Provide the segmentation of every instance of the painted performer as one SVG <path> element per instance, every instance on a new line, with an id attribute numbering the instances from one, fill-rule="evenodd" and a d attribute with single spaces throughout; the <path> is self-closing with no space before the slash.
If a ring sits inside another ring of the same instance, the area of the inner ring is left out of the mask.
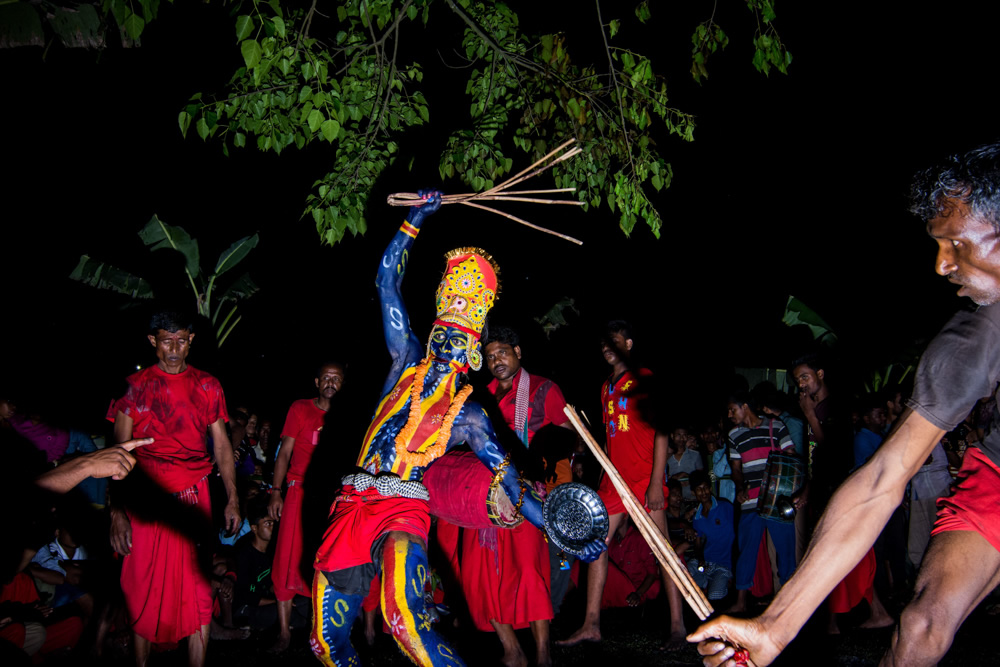
<path id="1" fill-rule="evenodd" d="M 155 443 L 134 450 L 138 470 L 113 491 L 111 511 L 111 545 L 123 557 L 121 584 L 133 632 L 135 660 L 139 666 L 146 664 L 152 643 L 171 644 L 187 637 L 189 665 L 204 665 L 212 615 L 213 595 L 204 560 L 212 554 L 200 553 L 197 544 L 211 545 L 212 533 L 208 477 L 214 466 L 207 448 L 206 434 L 211 434 L 214 456 L 228 498 L 224 513 L 227 531 L 231 534 L 241 525 L 232 450 L 226 431 L 227 411 L 222 386 L 214 376 L 187 365 L 186 360 L 195 335 L 192 323 L 172 313 L 157 313 L 151 320 L 148 339 L 155 350 L 159 362 L 128 377 L 126 394 L 111 405 L 107 417 L 114 422 L 115 441 L 123 444 L 135 437 L 155 437 Z"/>
<path id="2" fill-rule="evenodd" d="M 270 518 L 279 522 L 273 566 L 271 572 L 278 613 L 279 636 L 271 651 L 277 653 L 287 649 L 291 639 L 291 623 L 293 602 L 297 605 L 310 595 L 310 589 L 301 572 L 301 563 L 303 555 L 303 485 L 310 462 L 319 442 L 327 412 L 335 395 L 341 390 L 345 377 L 344 367 L 339 363 L 327 363 L 318 368 L 314 380 L 318 395 L 314 398 L 296 400 L 289 409 L 281 435 L 281 446 L 275 461 L 273 483 L 268 509 Z M 283 495 L 282 487 L 287 481 L 287 488 Z"/>
<path id="3" fill-rule="evenodd" d="M 437 192 L 421 193 L 423 204 L 413 208 L 383 255 L 377 276 L 385 338 L 393 363 L 358 459 L 360 471 L 343 479 L 343 489 L 331 509 L 331 521 L 316 556 L 313 589 L 314 621 L 311 642 L 316 655 L 325 665 L 358 665 L 358 657 L 348 638 L 374 576 L 381 575 L 382 610 L 396 643 L 418 665 L 464 665 L 448 644 L 434 631 L 422 597 L 428 572 L 427 539 L 430 526 L 427 489 L 421 482 L 425 469 L 450 448 L 465 442 L 490 470 L 526 519 L 536 526 L 542 526 L 541 501 L 526 482 L 522 482 L 497 440 L 491 422 L 481 407 L 468 399 L 472 388 L 466 384 L 465 371 L 482 366 L 482 354 L 479 339 L 498 289 L 497 268 L 484 252 L 466 248 L 449 252 L 446 273 L 437 291 L 437 316 L 425 349 L 412 330 L 400 291 L 408 255 L 424 219 L 439 208 L 442 196 Z M 603 542 L 595 539 L 583 554 L 593 560 L 604 550 Z"/>

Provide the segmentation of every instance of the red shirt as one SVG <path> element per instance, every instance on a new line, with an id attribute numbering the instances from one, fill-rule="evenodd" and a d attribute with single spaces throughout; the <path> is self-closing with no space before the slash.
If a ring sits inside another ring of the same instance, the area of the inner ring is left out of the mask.
<path id="1" fill-rule="evenodd" d="M 134 449 L 133 453 L 145 473 L 166 491 L 172 493 L 189 488 L 210 473 L 213 465 L 206 446 L 208 428 L 221 419 L 229 421 L 222 387 L 218 380 L 209 374 L 189 366 L 179 374 L 169 374 L 155 365 L 129 376 L 127 393 L 110 406 L 107 418 L 113 422 L 118 411 L 133 419 L 132 438 L 154 437 L 156 442 Z"/>
<path id="2" fill-rule="evenodd" d="M 608 455 L 617 470 L 630 485 L 648 484 L 652 470 L 655 429 L 643 420 L 638 403 L 645 398 L 631 371 L 627 371 L 611 386 L 612 378 L 607 379 L 602 388 L 602 412 L 606 430 Z M 648 369 L 642 369 L 638 372 L 641 378 L 648 379 L 653 375 Z"/>
<path id="3" fill-rule="evenodd" d="M 627 529 L 625 537 L 620 540 L 616 533 L 609 542 L 607 551 L 609 558 L 626 576 L 636 589 L 638 588 L 649 574 L 656 573 L 658 568 L 654 554 L 639 530 L 631 526 Z"/>
<path id="4" fill-rule="evenodd" d="M 294 402 L 288 412 L 284 426 L 281 433 L 282 438 L 289 437 L 295 440 L 286 477 L 288 481 L 303 481 L 307 468 L 319 442 L 324 423 L 326 412 L 315 406 L 313 399 L 301 399 Z"/>
<path id="5" fill-rule="evenodd" d="M 568 418 L 563 411 L 566 402 L 558 386 L 549 379 L 519 371 L 514 377 L 512 387 L 497 403 L 508 426 L 516 432 L 515 425 L 516 399 L 518 387 L 522 377 L 527 377 L 529 381 L 528 409 L 526 423 L 528 445 L 533 438 L 536 432 L 549 423 L 558 426 L 567 422 Z M 500 382 L 495 378 L 488 384 L 488 390 L 495 396 Z M 516 433 L 520 439 L 522 434 Z"/>

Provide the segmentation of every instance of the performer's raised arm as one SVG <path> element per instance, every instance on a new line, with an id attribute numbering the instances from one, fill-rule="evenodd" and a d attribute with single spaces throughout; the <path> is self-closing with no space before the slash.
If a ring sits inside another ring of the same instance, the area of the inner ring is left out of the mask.
<path id="1" fill-rule="evenodd" d="M 411 248 L 424 219 L 439 209 L 441 202 L 441 192 L 421 190 L 419 193 L 426 203 L 411 207 L 404 222 L 389 244 L 380 262 L 376 282 L 382 310 L 384 334 L 387 346 L 393 361 L 393 369 L 401 368 L 408 363 L 420 358 L 421 346 L 412 332 L 407 312 L 401 296 L 400 288 Z M 389 373 L 393 377 L 398 373 Z"/>

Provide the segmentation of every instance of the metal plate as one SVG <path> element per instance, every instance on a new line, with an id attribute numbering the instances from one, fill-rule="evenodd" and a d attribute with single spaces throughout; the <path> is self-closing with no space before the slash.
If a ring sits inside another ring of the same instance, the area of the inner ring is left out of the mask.
<path id="1" fill-rule="evenodd" d="M 557 486 L 547 497 L 542 510 L 545 529 L 550 539 L 561 549 L 568 553 L 578 556 L 582 553 L 584 547 L 597 539 L 605 540 L 608 534 L 609 520 L 607 510 L 596 491 L 580 483 L 571 482 Z"/>

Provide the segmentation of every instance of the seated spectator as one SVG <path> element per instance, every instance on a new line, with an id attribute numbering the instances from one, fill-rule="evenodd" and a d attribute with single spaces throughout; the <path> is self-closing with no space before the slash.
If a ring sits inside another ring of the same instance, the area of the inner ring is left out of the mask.
<path id="1" fill-rule="evenodd" d="M 259 496 L 257 500 L 249 503 L 247 515 L 250 526 L 250 533 L 238 541 L 235 548 L 236 579 L 234 589 L 234 619 L 236 624 L 249 627 L 256 632 L 275 627 L 278 619 L 276 600 L 272 588 L 271 569 L 273 558 L 272 538 L 277 522 L 268 515 L 268 496 Z M 291 624 L 293 628 L 308 627 L 311 620 L 311 610 L 309 598 L 297 595 L 293 601 Z"/>
<path id="2" fill-rule="evenodd" d="M 54 620 L 52 608 L 41 602 L 31 576 L 24 572 L 19 572 L 0 589 L 0 620 L 7 620 L 0 624 L 0 641 L 7 641 L 37 660 L 53 652 L 71 649 L 77 644 L 83 629 L 83 621 L 78 615 Z"/>
<path id="3" fill-rule="evenodd" d="M 88 559 L 87 551 L 74 540 L 72 529 L 67 525 L 67 521 L 60 519 L 59 526 L 55 531 L 55 539 L 37 552 L 28 567 L 28 572 L 35 578 L 39 589 L 50 593 L 49 606 L 56 609 L 75 603 L 81 610 L 86 619 L 93 611 L 93 597 L 82 588 L 84 575 L 85 563 Z"/>
<path id="4" fill-rule="evenodd" d="M 659 568 L 651 549 L 639 530 L 635 526 L 627 515 L 618 529 L 608 542 L 609 565 L 607 579 L 602 597 L 601 608 L 635 607 L 658 596 L 661 586 Z M 572 576 L 575 584 L 578 573 L 578 568 L 574 567 Z"/>
<path id="5" fill-rule="evenodd" d="M 667 499 L 666 513 L 668 532 L 671 544 L 679 555 L 683 555 L 686 550 L 690 547 L 694 540 L 694 532 L 689 520 L 694 511 L 689 511 L 683 497 L 681 482 L 672 479 L 668 481 L 667 485 L 669 492 Z"/>
<path id="6" fill-rule="evenodd" d="M 882 434 L 886 421 L 885 409 L 881 397 L 870 395 L 859 403 L 859 427 L 854 437 L 854 468 L 860 467 L 865 464 L 874 454 L 883 440 Z"/>
<path id="7" fill-rule="evenodd" d="M 689 476 L 693 471 L 704 469 L 704 464 L 696 447 L 689 447 L 694 438 L 685 427 L 676 427 L 669 435 L 670 450 L 667 460 L 666 479 L 679 481 L 682 487 L 682 495 L 685 500 L 694 500 L 688 481 Z"/>
<path id="8" fill-rule="evenodd" d="M 732 548 L 735 537 L 734 528 L 734 509 L 732 504 L 724 499 L 717 499 L 712 495 L 709 477 L 704 471 L 697 471 L 691 474 L 690 481 L 693 492 L 699 503 L 693 518 L 693 527 L 697 535 L 694 552 L 696 556 L 687 561 L 688 569 L 695 581 L 706 593 L 709 600 L 718 600 L 726 597 L 732 577 Z"/>

